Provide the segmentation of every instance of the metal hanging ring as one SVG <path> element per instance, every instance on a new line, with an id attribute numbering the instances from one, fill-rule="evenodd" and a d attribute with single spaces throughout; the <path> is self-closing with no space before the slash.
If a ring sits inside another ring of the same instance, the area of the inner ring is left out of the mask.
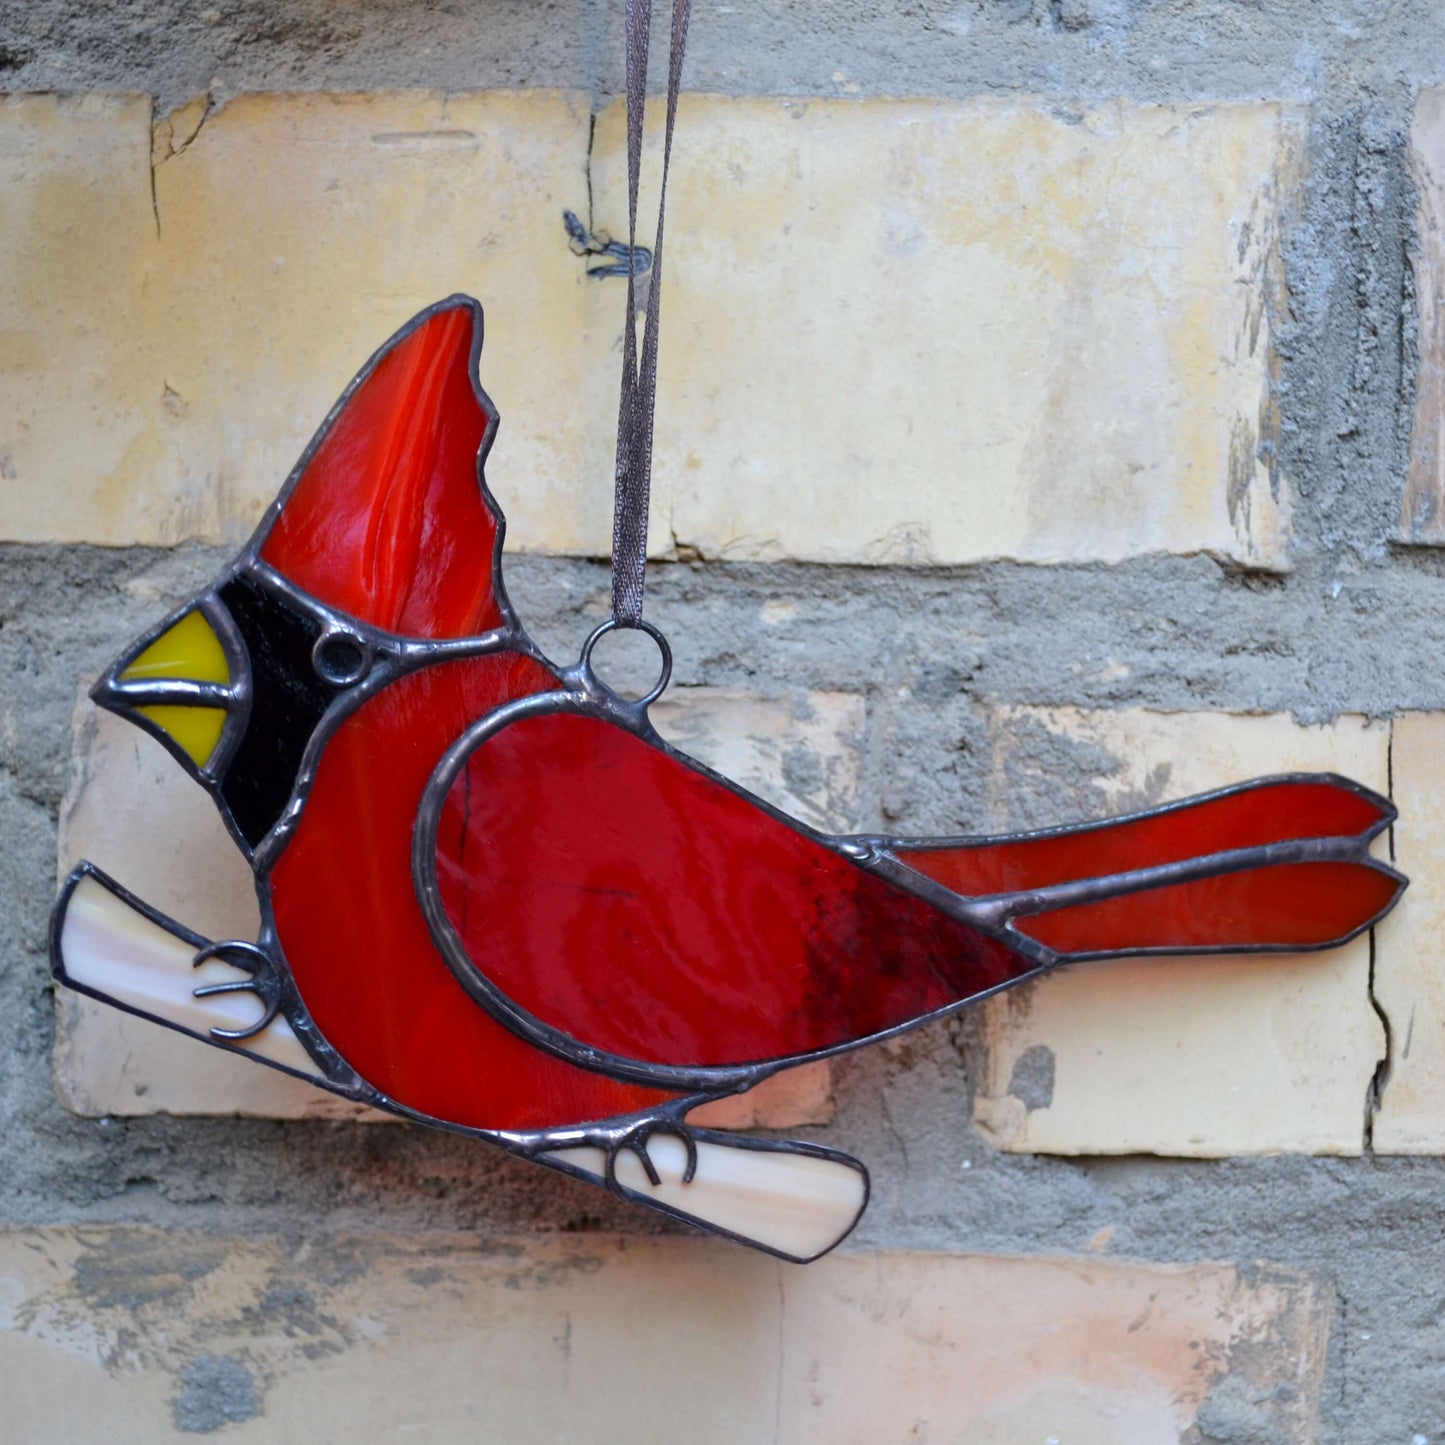
<path id="1" fill-rule="evenodd" d="M 650 691 L 636 700 L 622 699 L 629 707 L 646 708 L 656 701 L 669 686 L 672 670 L 672 653 L 664 634 L 653 623 L 640 619 L 634 622 L 622 622 L 615 618 L 609 618 L 594 629 L 583 644 L 578 665 L 589 683 L 597 685 L 616 697 L 620 697 L 605 680 L 599 678 L 592 665 L 591 659 L 593 650 L 599 639 L 608 632 L 619 629 L 637 630 L 646 633 L 659 647 L 661 658 L 661 672 L 658 681 Z"/>
<path id="2" fill-rule="evenodd" d="M 312 649 L 312 663 L 317 673 L 327 682 L 336 687 L 350 686 L 362 680 L 368 674 L 373 662 L 372 649 L 363 637 L 349 629 L 342 627 L 331 627 L 318 637 Z"/>

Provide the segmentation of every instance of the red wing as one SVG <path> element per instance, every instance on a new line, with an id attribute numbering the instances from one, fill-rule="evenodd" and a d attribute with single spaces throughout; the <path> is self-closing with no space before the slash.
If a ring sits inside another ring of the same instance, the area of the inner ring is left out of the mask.
<path id="1" fill-rule="evenodd" d="M 475 748 L 456 773 L 440 814 L 434 857 L 442 945 L 468 989 L 526 1033 L 614 1068 L 620 1060 L 676 1068 L 719 1068 L 838 1048 L 948 1008 L 1071 955 L 1145 951 L 1328 947 L 1370 924 L 1396 897 L 1403 880 L 1367 855 L 1368 840 L 1394 816 L 1387 802 L 1339 779 L 1296 777 L 1238 789 L 1142 817 L 1047 836 L 918 845 L 877 841 L 867 867 L 660 748 L 596 717 L 553 712 L 509 724 Z M 996 937 L 1012 928 L 1017 951 Z"/>
<path id="2" fill-rule="evenodd" d="M 893 885 L 697 769 L 615 725 L 576 714 L 550 714 L 514 722 L 473 750 L 447 795 L 437 834 L 435 866 L 441 904 L 470 969 L 533 1018 L 583 1046 L 629 1060 L 678 1067 L 717 1067 L 786 1057 L 846 1045 L 1012 980 L 1035 966 L 1005 946 Z"/>
<path id="3" fill-rule="evenodd" d="M 479 305 L 457 296 L 415 319 L 382 348 L 358 376 L 318 435 L 278 503 L 279 510 L 260 547 L 261 559 L 305 592 L 347 615 L 394 634 L 435 639 L 474 635 L 504 625 L 506 607 L 495 566 L 503 520 L 481 484 L 481 460 L 495 430 L 496 412 L 475 378 L 483 324 Z"/>

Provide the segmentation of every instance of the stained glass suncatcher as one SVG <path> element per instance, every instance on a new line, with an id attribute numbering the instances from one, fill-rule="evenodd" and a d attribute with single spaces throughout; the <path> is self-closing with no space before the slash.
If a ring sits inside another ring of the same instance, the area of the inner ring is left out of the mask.
<path id="1" fill-rule="evenodd" d="M 481 474 L 498 415 L 478 383 L 481 307 L 456 296 L 417 316 L 368 363 L 325 423 L 251 541 L 214 585 L 137 641 L 94 687 L 95 701 L 144 727 L 211 796 L 255 872 L 264 921 L 258 939 L 208 940 L 154 911 L 86 863 L 70 877 L 55 913 L 54 970 L 64 984 L 407 1119 L 460 1131 L 790 1259 L 816 1258 L 848 1234 L 868 1199 L 864 1165 L 815 1144 L 707 1132 L 686 1122 L 696 1104 L 754 1086 L 781 1067 L 888 1037 L 1056 966 L 1119 954 L 1320 949 L 1344 943 L 1391 908 L 1405 881 L 1368 849 L 1395 814 L 1388 801 L 1341 777 L 1297 775 L 1260 780 L 1124 820 L 1010 838 L 832 837 L 791 819 L 666 745 L 649 726 L 647 704 L 616 696 L 582 659 L 564 667 L 544 657 L 517 620 L 501 581 L 502 516 Z"/>

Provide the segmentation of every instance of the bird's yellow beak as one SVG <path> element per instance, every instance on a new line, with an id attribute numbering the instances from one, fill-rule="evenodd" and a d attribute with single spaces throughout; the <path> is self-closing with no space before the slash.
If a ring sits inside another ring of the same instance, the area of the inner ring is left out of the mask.
<path id="1" fill-rule="evenodd" d="M 115 710 L 127 710 L 148 721 L 156 732 L 192 761 L 198 769 L 204 769 L 220 743 L 229 712 L 215 690 L 229 688 L 233 678 L 224 647 L 211 623 L 200 610 L 191 610 L 116 668 L 96 687 L 95 700 Z"/>

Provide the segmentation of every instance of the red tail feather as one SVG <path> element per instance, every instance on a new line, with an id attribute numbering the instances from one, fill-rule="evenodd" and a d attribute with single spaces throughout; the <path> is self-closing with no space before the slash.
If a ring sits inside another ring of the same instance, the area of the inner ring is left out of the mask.
<path id="1" fill-rule="evenodd" d="M 1369 926 L 1390 907 L 1405 884 L 1401 875 L 1369 855 L 1369 844 L 1396 816 L 1390 802 L 1346 780 L 1328 775 L 1297 775 L 1259 781 L 1140 815 L 1066 830 L 998 839 L 899 846 L 896 856 L 909 867 L 966 898 L 991 900 L 986 910 L 1025 938 L 1062 957 L 1153 952 L 1304 950 L 1335 946 Z"/>
<path id="2" fill-rule="evenodd" d="M 1178 952 L 1209 950 L 1251 951 L 1284 949 L 1304 951 L 1336 945 L 1365 928 L 1392 903 L 1401 886 L 1395 875 L 1377 865 L 1335 861 L 1258 867 L 1018 918 L 1014 927 L 1063 955 L 1151 951 Z"/>

